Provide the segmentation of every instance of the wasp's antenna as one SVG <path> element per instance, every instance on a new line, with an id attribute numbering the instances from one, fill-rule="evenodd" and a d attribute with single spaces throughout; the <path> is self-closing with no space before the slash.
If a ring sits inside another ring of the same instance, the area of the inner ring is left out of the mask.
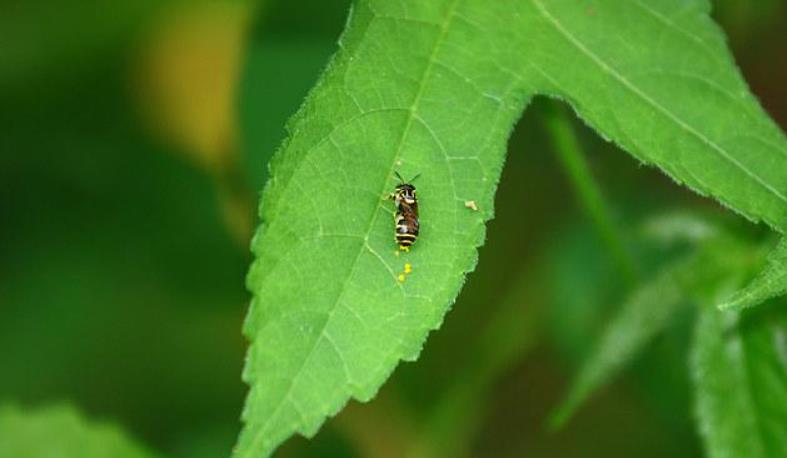
<path id="1" fill-rule="evenodd" d="M 393 172 L 395 173 L 395 174 L 399 179 L 401 183 L 405 183 L 405 181 L 399 173 L 398 171 Z"/>
<path id="2" fill-rule="evenodd" d="M 417 178 L 421 176 L 421 173 L 419 173 L 415 175 L 410 181 L 410 183 L 414 182 Z"/>

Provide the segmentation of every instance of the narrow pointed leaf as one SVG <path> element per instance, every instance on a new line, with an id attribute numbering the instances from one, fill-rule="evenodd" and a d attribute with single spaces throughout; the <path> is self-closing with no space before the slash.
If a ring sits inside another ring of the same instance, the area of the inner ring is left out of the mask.
<path id="1" fill-rule="evenodd" d="M 738 291 L 718 307 L 723 310 L 739 310 L 755 306 L 767 300 L 787 294 L 787 239 L 783 239 L 775 250 L 769 255 L 765 268 L 756 278 L 743 289 Z"/>
<path id="2" fill-rule="evenodd" d="M 678 181 L 715 198 L 753 220 L 763 220 L 783 231 L 787 226 L 787 150 L 782 133 L 763 112 L 735 68 L 720 31 L 709 18 L 706 1 L 528 0 L 404 0 L 357 0 L 335 57 L 289 126 L 290 136 L 272 161 L 272 174 L 261 203 L 263 225 L 252 244 L 256 258 L 247 280 L 254 297 L 244 331 L 251 341 L 244 378 L 251 386 L 243 417 L 245 425 L 236 450 L 236 457 L 264 457 L 291 434 L 313 435 L 327 416 L 335 414 L 350 398 L 369 400 L 400 360 L 415 360 L 429 331 L 438 327 L 476 261 L 476 248 L 484 240 L 484 222 L 493 216 L 493 197 L 510 131 L 533 94 L 548 94 L 566 99 L 590 125 L 646 163 L 656 164 Z M 421 200 L 422 234 L 411 253 L 397 254 L 392 238 L 392 206 L 380 198 L 394 187 L 396 171 L 408 178 L 421 172 L 417 184 Z M 406 262 L 414 270 L 399 281 Z"/>
<path id="3" fill-rule="evenodd" d="M 555 410 L 550 420 L 551 427 L 557 428 L 563 425 L 589 396 L 621 371 L 629 361 L 641 352 L 651 340 L 668 326 L 672 317 L 682 306 L 691 302 L 704 285 L 712 284 L 736 269 L 741 247 L 728 240 L 721 240 L 714 243 L 708 242 L 705 246 L 665 267 L 659 274 L 653 276 L 633 292 L 609 322 L 597 346 L 585 360 L 566 397 Z"/>
<path id="4" fill-rule="evenodd" d="M 72 408 L 64 406 L 47 408 L 30 412 L 13 407 L 5 406 L 0 409 L 0 458 L 133 458 L 153 458 L 153 454 L 129 438 L 115 426 L 90 422 L 86 420 Z"/>
<path id="5" fill-rule="evenodd" d="M 647 343 L 667 326 L 671 317 L 687 299 L 681 282 L 696 266 L 696 258 L 682 260 L 671 266 L 641 287 L 622 305 L 616 316 L 612 318 L 602 336 L 597 348 L 585 360 L 566 397 L 557 408 L 550 419 L 550 426 L 557 429 L 564 424 L 576 410 L 593 392 L 604 384 L 619 371 L 632 358 L 640 352 Z"/>
<path id="6" fill-rule="evenodd" d="M 696 390 L 696 406 L 700 432 L 710 458 L 735 457 L 761 458 L 782 456 L 787 448 L 787 342 L 787 323 L 784 313 L 759 316 L 742 316 L 735 312 L 721 312 L 711 307 L 704 307 L 697 325 L 692 361 L 692 372 Z"/>

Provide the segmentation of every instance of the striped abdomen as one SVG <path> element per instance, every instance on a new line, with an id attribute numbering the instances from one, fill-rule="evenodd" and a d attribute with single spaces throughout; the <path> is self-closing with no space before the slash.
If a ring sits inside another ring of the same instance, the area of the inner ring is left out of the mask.
<path id="1" fill-rule="evenodd" d="M 407 248 L 414 244 L 419 233 L 419 224 L 417 207 L 403 204 L 399 206 L 399 210 L 395 216 L 395 221 L 396 225 L 395 232 L 395 239 L 399 246 L 403 248 Z"/>

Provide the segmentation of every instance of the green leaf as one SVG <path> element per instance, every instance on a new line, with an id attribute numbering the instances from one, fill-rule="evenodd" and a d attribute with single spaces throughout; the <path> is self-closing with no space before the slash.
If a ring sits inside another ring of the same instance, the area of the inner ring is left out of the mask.
<path id="1" fill-rule="evenodd" d="M 704 307 L 697 325 L 692 361 L 693 378 L 696 388 L 696 405 L 700 432 L 710 457 L 746 457 L 753 458 L 782 456 L 787 448 L 787 363 L 785 356 L 787 352 L 787 321 L 784 314 L 764 313 L 741 315 L 735 312 L 720 312 L 712 307 Z"/>
<path id="2" fill-rule="evenodd" d="M 484 241 L 484 222 L 493 216 L 493 194 L 502 168 L 507 138 L 528 100 L 538 92 L 566 99 L 591 126 L 644 162 L 658 165 L 677 181 L 716 198 L 751 219 L 765 221 L 783 231 L 787 226 L 787 149 L 783 135 L 752 97 L 725 47 L 723 36 L 708 16 L 708 2 L 580 0 L 464 0 L 409 1 L 358 0 L 334 59 L 289 126 L 289 137 L 272 161 L 272 176 L 261 200 L 262 227 L 252 243 L 256 258 L 247 280 L 254 297 L 244 330 L 251 342 L 244 378 L 251 386 L 243 416 L 245 424 L 236 449 L 237 457 L 264 456 L 295 432 L 309 437 L 350 399 L 369 400 L 400 360 L 415 360 L 429 331 L 438 327 L 477 259 L 476 247 Z M 392 240 L 392 206 L 380 199 L 396 185 L 395 171 L 407 177 L 422 173 L 417 183 L 421 200 L 422 237 L 411 252 L 399 255 Z M 396 280 L 407 261 L 414 269 L 403 283 Z M 477 211 L 464 205 L 474 201 Z"/>
<path id="3" fill-rule="evenodd" d="M 6 406 L 0 409 L 0 458 L 108 458 L 149 458 L 155 456 L 144 448 L 135 443 L 116 427 L 87 421 L 71 407 L 64 406 L 52 407 L 31 412 L 26 412 L 14 407 Z"/>
<path id="4" fill-rule="evenodd" d="M 729 241 L 711 243 L 670 264 L 637 288 L 621 306 L 609 322 L 597 346 L 585 360 L 567 395 L 554 412 L 550 420 L 551 427 L 559 429 L 591 394 L 618 373 L 628 362 L 643 350 L 650 341 L 668 326 L 672 317 L 682 306 L 691 302 L 704 285 L 712 284 L 735 268 L 742 249 Z"/>
<path id="5" fill-rule="evenodd" d="M 775 250 L 769 255 L 765 269 L 750 283 L 744 288 L 736 292 L 728 299 L 719 305 L 719 308 L 723 310 L 739 310 L 755 306 L 767 300 L 787 294 L 787 239 L 783 239 Z"/>

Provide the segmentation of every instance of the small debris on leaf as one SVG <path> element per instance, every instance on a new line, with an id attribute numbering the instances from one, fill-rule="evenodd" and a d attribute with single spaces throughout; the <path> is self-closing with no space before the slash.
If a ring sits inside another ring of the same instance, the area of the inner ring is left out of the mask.
<path id="1" fill-rule="evenodd" d="M 470 200 L 464 202 L 465 207 L 473 210 L 474 211 L 478 211 L 478 208 L 475 201 L 474 200 Z"/>

